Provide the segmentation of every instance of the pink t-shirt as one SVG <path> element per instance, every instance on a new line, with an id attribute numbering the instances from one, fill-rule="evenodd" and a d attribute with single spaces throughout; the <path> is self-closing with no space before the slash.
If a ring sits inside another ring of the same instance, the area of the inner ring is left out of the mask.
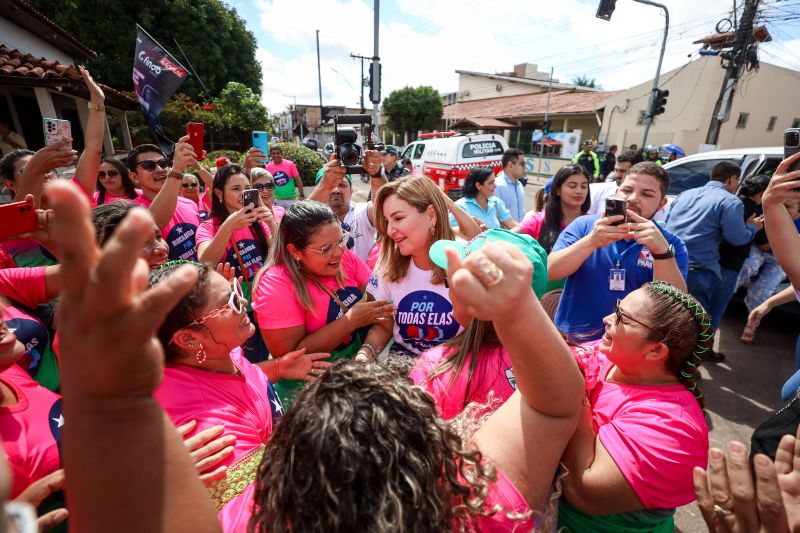
<path id="1" fill-rule="evenodd" d="M 0 380 L 13 390 L 18 400 L 16 406 L 0 407 L 0 434 L 7 459 L 11 469 L 13 484 L 11 496 L 14 498 L 33 482 L 53 472 L 61 467 L 60 454 L 61 433 L 64 422 L 60 396 L 46 389 L 31 379 L 29 375 L 17 365 L 13 365 L 0 373 Z"/>
<path id="2" fill-rule="evenodd" d="M 274 221 L 276 225 L 279 225 L 286 212 L 286 210 L 283 206 L 273 205 L 271 209 Z"/>
<path id="3" fill-rule="evenodd" d="M 545 215 L 545 211 L 536 212 L 531 210 L 523 219 L 520 225 L 521 230 L 535 239 L 538 239 L 543 223 Z"/>
<path id="4" fill-rule="evenodd" d="M 139 189 L 135 189 L 135 193 L 136 197 L 133 199 L 129 198 L 126 196 L 118 196 L 112 195 L 106 192 L 104 200 L 102 204 L 98 203 L 100 195 L 100 191 L 95 191 L 92 196 L 92 206 L 102 205 L 111 203 L 117 201 L 128 201 L 132 202 L 141 197 L 143 192 Z"/>
<path id="5" fill-rule="evenodd" d="M 165 368 L 163 381 L 155 394 L 156 399 L 176 426 L 195 420 L 197 424 L 194 434 L 219 424 L 225 427 L 224 435 L 235 435 L 234 453 L 220 464 L 228 467 L 228 477 L 239 476 L 229 481 L 246 480 L 247 486 L 233 497 L 223 498 L 224 490 L 220 481 L 209 487 L 224 531 L 229 532 L 245 531 L 252 512 L 255 476 L 265 446 L 272 431 L 274 420 L 283 414 L 283 408 L 277 395 L 263 371 L 245 359 L 239 347 L 231 351 L 231 358 L 240 371 L 241 375 L 224 374 L 199 369 L 185 365 L 169 365 Z"/>
<path id="6" fill-rule="evenodd" d="M 368 255 L 366 262 L 369 269 L 374 271 L 376 265 L 380 254 L 380 242 L 376 242 L 371 250 Z"/>
<path id="7" fill-rule="evenodd" d="M 283 159 L 280 164 L 270 161 L 266 166 L 266 170 L 272 174 L 275 184 L 275 199 L 292 199 L 296 198 L 296 190 L 295 179 L 299 179 L 299 173 L 295 163 L 290 160 Z"/>
<path id="8" fill-rule="evenodd" d="M 198 206 L 194 201 L 178 196 L 175 210 L 171 219 L 161 230 L 163 237 L 166 241 L 169 248 L 169 260 L 197 260 L 195 237 L 200 221 Z M 133 202 L 148 209 L 152 202 L 142 195 Z"/>
<path id="9" fill-rule="evenodd" d="M 653 386 L 632 385 L 608 381 L 606 377 L 614 365 L 600 352 L 597 343 L 591 343 L 582 351 L 575 351 L 576 359 L 585 376 L 587 395 L 592 406 L 593 418 L 600 440 L 646 509 L 673 509 L 694 501 L 693 470 L 695 466 L 706 467 L 708 454 L 708 430 L 702 411 L 693 395 L 682 384 Z"/>
<path id="10" fill-rule="evenodd" d="M 414 383 L 423 387 L 433 396 L 440 414 L 446 420 L 459 415 L 469 403 L 475 402 L 481 405 L 486 405 L 491 394 L 492 402 L 487 408 L 487 412 L 493 412 L 512 395 L 516 388 L 516 383 L 510 359 L 506 350 L 501 347 L 486 347 L 479 350 L 472 380 L 469 379 L 469 370 L 474 355 L 468 359 L 454 381 L 452 381 L 452 371 L 448 370 L 426 382 L 426 379 L 441 362 L 454 352 L 453 348 L 438 346 L 422 353 L 409 375 Z"/>
<path id="11" fill-rule="evenodd" d="M 246 279 L 252 280 L 263 265 L 268 252 L 255 238 L 250 227 L 237 229 L 233 232 L 231 238 L 227 241 L 225 253 L 218 261 L 227 262 L 234 266 L 237 276 L 243 275 L 236 251 L 231 242 L 235 243 L 244 265 L 248 272 Z M 215 237 L 221 226 L 212 220 L 208 220 L 201 223 L 197 231 L 196 239 L 197 245 L 210 241 Z M 270 237 L 270 231 L 267 225 L 262 222 L 261 226 L 266 237 Z"/>
<path id="12" fill-rule="evenodd" d="M 8 253 L 4 247 L 0 246 L 0 268 L 4 269 L 7 268 L 17 268 L 18 266 L 11 255 Z"/>

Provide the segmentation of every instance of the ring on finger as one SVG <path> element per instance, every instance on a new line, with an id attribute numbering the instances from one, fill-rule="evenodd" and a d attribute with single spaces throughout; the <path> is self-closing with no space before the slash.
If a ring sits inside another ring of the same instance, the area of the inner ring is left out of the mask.
<path id="1" fill-rule="evenodd" d="M 476 258 L 476 264 L 478 272 L 477 276 L 487 288 L 493 287 L 501 282 L 504 276 L 504 272 L 493 262 L 485 256 L 480 256 Z"/>
<path id="2" fill-rule="evenodd" d="M 714 513 L 720 516 L 727 516 L 732 514 L 732 510 L 729 510 L 724 508 L 717 504 L 714 505 Z"/>

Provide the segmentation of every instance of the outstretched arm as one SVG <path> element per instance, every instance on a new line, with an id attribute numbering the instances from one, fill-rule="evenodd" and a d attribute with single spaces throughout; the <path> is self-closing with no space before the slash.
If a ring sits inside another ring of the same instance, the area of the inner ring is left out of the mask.
<path id="1" fill-rule="evenodd" d="M 800 185 L 800 171 L 789 171 L 792 165 L 800 161 L 800 152 L 783 161 L 778 167 L 762 197 L 762 202 L 765 218 L 765 229 L 775 257 L 795 288 L 800 289 L 800 235 L 787 209 L 783 204 L 788 200 L 800 200 L 800 192 L 795 191 Z"/>
<path id="2" fill-rule="evenodd" d="M 90 103 L 88 115 L 88 122 L 85 134 L 85 148 L 79 159 L 76 169 L 74 179 L 81 186 L 85 193 L 91 197 L 96 187 L 102 156 L 106 119 L 104 103 L 104 93 L 94 81 L 88 71 L 80 67 L 81 74 L 90 94 Z"/>

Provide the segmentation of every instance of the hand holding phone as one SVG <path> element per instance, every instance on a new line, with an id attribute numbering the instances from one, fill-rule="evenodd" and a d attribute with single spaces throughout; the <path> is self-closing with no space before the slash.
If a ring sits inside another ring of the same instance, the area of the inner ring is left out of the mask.
<path id="1" fill-rule="evenodd" d="M 264 131 L 252 131 L 252 146 L 258 149 L 267 156 L 269 153 L 269 140 L 268 133 Z M 267 164 L 269 162 L 268 160 L 261 160 L 258 162 Z"/>
<path id="2" fill-rule="evenodd" d="M 45 146 L 50 146 L 66 139 L 72 139 L 71 127 L 71 123 L 67 120 L 48 118 L 43 118 L 43 125 L 45 140 Z M 61 148 L 62 151 L 72 151 L 72 144 L 70 143 Z"/>
<path id="3" fill-rule="evenodd" d="M 606 198 L 605 203 L 605 217 L 609 217 L 619 215 L 624 216 L 623 220 L 611 223 L 611 225 L 616 226 L 622 225 L 628 221 L 627 212 L 627 201 L 623 199 L 613 198 Z"/>

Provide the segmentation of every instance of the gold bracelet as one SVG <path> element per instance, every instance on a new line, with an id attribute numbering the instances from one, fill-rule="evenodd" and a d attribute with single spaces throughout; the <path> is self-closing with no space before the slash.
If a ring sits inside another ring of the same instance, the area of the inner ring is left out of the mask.
<path id="1" fill-rule="evenodd" d="M 88 102 L 88 109 L 91 111 L 105 112 L 105 106 L 102 104 L 97 104 L 93 102 L 89 101 L 91 102 Z"/>

